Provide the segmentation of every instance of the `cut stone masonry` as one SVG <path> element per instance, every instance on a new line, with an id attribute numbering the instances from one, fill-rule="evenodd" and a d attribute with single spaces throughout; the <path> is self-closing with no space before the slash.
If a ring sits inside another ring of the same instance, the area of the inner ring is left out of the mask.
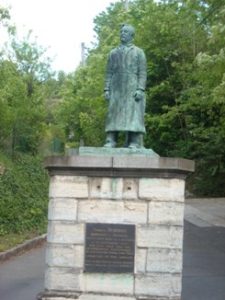
<path id="1" fill-rule="evenodd" d="M 49 194 L 50 199 L 48 215 L 49 221 L 48 227 L 46 261 L 47 266 L 45 278 L 45 292 L 38 297 L 43 300 L 63 300 L 67 299 L 96 300 L 180 300 L 181 294 L 182 262 L 183 224 L 185 180 L 187 173 L 194 170 L 194 165 L 192 161 L 181 159 L 138 157 L 93 157 L 76 155 L 67 157 L 51 157 L 46 160 L 46 166 L 51 176 Z M 136 229 L 134 270 L 132 274 L 84 273 L 85 223 L 135 224 Z"/>

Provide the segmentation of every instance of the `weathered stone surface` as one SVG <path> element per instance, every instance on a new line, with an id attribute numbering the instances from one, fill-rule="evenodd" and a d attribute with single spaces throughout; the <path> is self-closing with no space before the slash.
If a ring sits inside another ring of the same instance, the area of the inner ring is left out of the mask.
<path id="1" fill-rule="evenodd" d="M 180 226 L 170 226 L 152 225 L 146 226 L 142 225 L 144 226 L 138 226 L 137 229 L 137 246 L 140 247 L 145 247 L 149 248 L 153 247 L 158 248 L 171 248 L 180 249 L 182 248 L 183 236 L 183 228 Z"/>
<path id="2" fill-rule="evenodd" d="M 154 156 L 149 157 L 149 155 L 144 156 L 142 155 L 133 156 L 129 154 L 129 155 L 121 155 L 103 156 L 105 157 L 95 155 L 87 156 L 83 155 L 59 156 L 50 156 L 45 159 L 45 167 L 49 170 L 58 169 L 55 171 L 73 169 L 73 171 L 78 168 L 81 169 L 104 169 L 108 168 L 110 171 L 114 168 L 119 169 L 128 169 L 126 170 L 135 169 L 145 169 L 157 171 L 157 172 L 164 171 L 172 173 L 176 170 L 185 174 L 189 173 L 194 171 L 195 164 L 194 161 L 185 159 L 177 158 L 160 157 Z"/>
<path id="3" fill-rule="evenodd" d="M 55 290 L 51 291 L 49 290 L 45 290 L 45 291 L 38 294 L 36 300 L 65 300 L 72 299 L 70 300 L 78 299 L 81 293 L 80 292 L 66 291 L 61 291 Z"/>
<path id="4" fill-rule="evenodd" d="M 93 164 L 91 156 L 76 157 L 72 160 L 58 160 L 59 166 L 53 164 L 49 169 L 53 175 L 50 184 L 49 221 L 48 234 L 48 243 L 46 258 L 48 269 L 46 273 L 46 289 L 52 291 L 60 291 L 78 293 L 75 299 L 86 300 L 180 300 L 181 288 L 183 227 L 184 177 L 190 166 L 180 166 L 178 160 L 174 161 L 165 160 L 167 169 L 163 167 L 164 159 L 159 158 L 135 157 L 106 157 L 108 163 L 102 162 L 105 158 L 98 157 Z M 134 224 L 136 228 L 136 242 L 134 274 L 83 273 L 84 261 L 85 223 L 93 223 Z M 65 294 L 60 295 L 55 298 L 64 300 L 68 298 Z M 179 179 L 175 179 L 176 170 L 181 171 L 177 173 Z M 51 296 L 48 300 L 55 299 Z"/>
<path id="5" fill-rule="evenodd" d="M 147 203 L 143 202 L 125 201 L 101 200 L 88 200 L 86 201 L 79 201 L 78 210 L 78 220 L 81 222 L 91 222 L 114 223 L 135 223 L 133 224 L 140 223 L 147 223 Z"/>
<path id="6" fill-rule="evenodd" d="M 180 179 L 172 179 L 150 178 L 141 178 L 139 181 L 139 197 L 142 199 L 160 201 L 178 201 L 183 202 L 184 200 L 184 192 L 185 184 L 184 180 Z"/>
<path id="7" fill-rule="evenodd" d="M 88 178 L 84 176 L 63 176 L 55 175 L 57 176 L 52 176 L 50 182 L 49 197 L 51 198 L 58 197 L 67 198 L 65 197 L 78 198 L 87 198 L 88 196 Z"/>
<path id="8" fill-rule="evenodd" d="M 125 199 L 137 199 L 138 197 L 138 179 L 130 178 L 124 178 L 123 181 L 123 191 L 122 198 Z"/>
<path id="9" fill-rule="evenodd" d="M 114 296 L 100 295 L 88 294 L 84 294 L 79 297 L 79 300 L 136 300 L 136 298 L 134 297 L 118 296 Z"/>
<path id="10" fill-rule="evenodd" d="M 136 297 L 136 300 L 181 300 L 181 296 L 175 296 L 173 297 L 171 296 L 172 297 L 168 296 L 170 297 L 164 296 L 165 297 L 157 296 L 140 296 Z"/>
<path id="11" fill-rule="evenodd" d="M 120 199 L 122 198 L 123 180 L 122 178 L 91 178 L 90 181 L 90 196 L 91 198 L 110 199 Z"/>
<path id="12" fill-rule="evenodd" d="M 124 222 L 130 222 L 131 219 L 134 224 L 139 224 L 146 223 L 147 221 L 147 203 L 143 202 L 139 201 L 141 202 L 124 201 Z"/>
<path id="13" fill-rule="evenodd" d="M 77 200 L 69 198 L 70 199 L 60 198 L 53 198 L 49 200 L 48 215 L 48 220 L 61 220 L 76 221 L 77 217 Z"/>
<path id="14" fill-rule="evenodd" d="M 147 256 L 147 249 L 143 249 L 137 248 L 135 252 L 135 273 L 144 273 L 146 272 Z"/>
<path id="15" fill-rule="evenodd" d="M 75 270 L 71 268 L 57 268 L 49 267 L 51 268 L 47 268 L 45 275 L 45 288 L 48 290 L 58 290 L 65 291 L 63 290 L 74 291 L 80 291 L 83 289 L 82 284 L 82 276 L 79 272 L 75 272 Z"/>
<path id="16" fill-rule="evenodd" d="M 123 209 L 123 202 L 121 201 L 99 200 L 89 200 L 87 201 L 81 201 L 79 202 L 78 211 L 78 221 L 93 222 L 115 223 L 121 221 L 121 217 Z"/>
<path id="17" fill-rule="evenodd" d="M 47 245 L 46 254 L 46 264 L 52 267 L 66 267 L 79 268 L 83 268 L 84 264 L 84 246 L 78 245 L 55 244 L 54 244 L 49 244 Z"/>
<path id="18" fill-rule="evenodd" d="M 44 297 L 44 298 L 41 299 L 44 300 L 68 300 L 68 298 L 62 297 L 50 297 L 52 298 L 48 297 Z M 74 300 L 72 299 L 78 299 L 76 298 L 70 298 L 70 299 Z"/>
<path id="19" fill-rule="evenodd" d="M 182 271 L 182 250 L 178 249 L 168 249 L 150 248 L 149 250 L 148 248 L 147 259 L 147 272 L 152 272 L 152 273 L 156 272 L 173 273 L 181 273 Z"/>
<path id="20" fill-rule="evenodd" d="M 127 156 L 117 156 L 113 157 L 113 167 L 119 169 L 125 169 L 129 170 L 134 169 L 138 170 L 138 169 L 143 171 L 147 169 L 148 169 L 149 171 L 154 170 L 155 174 L 157 174 L 157 172 L 161 173 L 162 175 L 164 171 L 168 174 L 170 173 L 174 175 L 175 171 L 179 171 L 180 175 L 181 173 L 186 174 L 189 172 L 193 172 L 195 166 L 194 161 L 185 159 L 177 158 L 160 157 L 152 156 L 153 157 L 145 156 L 133 157 L 129 155 L 125 155 Z"/>
<path id="21" fill-rule="evenodd" d="M 48 225 L 48 228 L 47 241 L 51 243 L 75 244 L 83 244 L 84 242 L 84 224 L 68 223 L 63 223 L 60 221 L 50 221 Z"/>
<path id="22" fill-rule="evenodd" d="M 70 155 L 68 156 L 57 156 L 53 155 L 55 156 L 50 156 L 45 158 L 45 167 L 49 170 L 51 170 L 57 168 L 57 170 L 61 169 L 65 170 L 67 168 L 74 168 L 72 169 L 79 168 L 85 168 L 83 169 L 92 168 L 94 169 L 99 168 L 111 168 L 112 166 L 112 158 L 110 157 L 104 157 L 104 159 L 101 157 L 91 155 L 91 156 Z"/>
<path id="23" fill-rule="evenodd" d="M 148 222 L 151 224 L 175 225 L 178 225 L 183 226 L 184 205 L 183 203 L 177 202 L 172 202 L 150 201 L 149 203 L 148 218 Z"/>
<path id="24" fill-rule="evenodd" d="M 84 291 L 87 292 L 105 293 L 120 294 L 133 294 L 134 286 L 134 280 L 133 275 L 129 274 L 122 274 L 96 273 L 90 274 L 86 273 L 85 275 L 84 273 Z"/>
<path id="25" fill-rule="evenodd" d="M 147 276 L 143 275 L 137 275 L 136 279 L 135 280 L 135 291 L 136 295 L 150 295 L 154 300 L 153 296 L 170 297 L 176 297 L 181 295 L 181 274 L 174 275 L 166 274 L 159 274 L 155 273 L 157 274 L 152 274 Z"/>
<path id="26" fill-rule="evenodd" d="M 46 298 L 42 298 L 42 300 L 69 300 L 67 299 L 74 300 L 79 298 L 76 297 L 72 297 L 74 298 L 70 297 L 69 298 L 67 297 L 44 297 Z"/>

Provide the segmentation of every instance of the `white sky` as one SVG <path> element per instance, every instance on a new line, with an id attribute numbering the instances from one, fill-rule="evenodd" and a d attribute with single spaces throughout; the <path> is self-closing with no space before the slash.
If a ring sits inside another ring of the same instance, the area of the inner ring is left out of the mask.
<path id="1" fill-rule="evenodd" d="M 11 7 L 10 11 L 12 22 L 16 25 L 19 36 L 24 36 L 30 28 L 33 32 L 33 35 L 37 37 L 38 44 L 45 47 L 50 47 L 47 54 L 51 57 L 54 57 L 54 61 L 51 67 L 55 70 L 62 70 L 66 72 L 74 71 L 80 62 L 81 58 L 81 43 L 84 42 L 87 46 L 91 46 L 91 41 L 94 41 L 93 20 L 95 16 L 106 9 L 110 4 L 119 1 L 117 0 L 1 0 L 1 6 Z"/>

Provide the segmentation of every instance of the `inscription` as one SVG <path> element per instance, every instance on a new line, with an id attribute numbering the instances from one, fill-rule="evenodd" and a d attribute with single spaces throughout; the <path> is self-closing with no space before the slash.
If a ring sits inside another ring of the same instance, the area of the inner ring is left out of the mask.
<path id="1" fill-rule="evenodd" d="M 111 224 L 87 223 L 86 226 L 86 234 L 85 257 L 85 272 L 119 273 L 130 273 L 134 271 L 134 263 L 135 241 L 135 225 Z"/>

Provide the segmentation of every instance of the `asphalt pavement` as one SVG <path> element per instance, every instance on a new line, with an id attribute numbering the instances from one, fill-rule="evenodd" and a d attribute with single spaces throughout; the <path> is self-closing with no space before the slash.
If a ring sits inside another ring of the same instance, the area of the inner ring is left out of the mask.
<path id="1" fill-rule="evenodd" d="M 225 300 L 225 199 L 189 199 L 186 201 L 185 214 L 184 239 L 184 252 L 183 283 L 182 300 Z M 44 289 L 45 249 L 45 244 L 43 246 L 32 250 L 21 255 L 13 258 L 0 264 L 0 300 L 35 300 L 36 295 Z"/>
<path id="2" fill-rule="evenodd" d="M 185 222 L 184 231 L 184 246 L 183 271 L 182 300 L 225 300 L 225 227 L 198 227 L 188 222 Z"/>
<path id="3" fill-rule="evenodd" d="M 0 300 L 35 300 L 37 294 L 44 289 L 44 282 L 45 260 L 45 244 L 44 246 L 31 250 L 18 256 L 11 259 L 0 264 Z"/>

